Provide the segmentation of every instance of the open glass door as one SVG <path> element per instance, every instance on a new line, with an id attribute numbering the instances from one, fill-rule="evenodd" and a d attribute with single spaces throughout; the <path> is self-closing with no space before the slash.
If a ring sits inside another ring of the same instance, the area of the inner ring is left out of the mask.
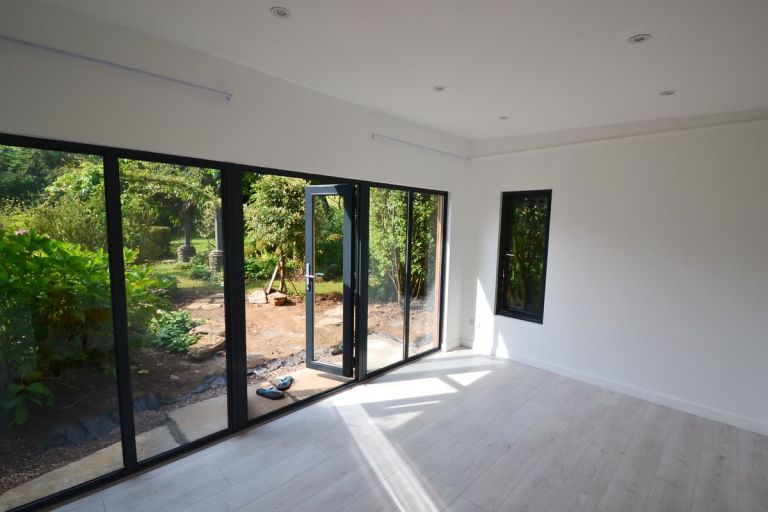
<path id="1" fill-rule="evenodd" d="M 306 361 L 307 367 L 346 377 L 353 377 L 353 327 L 354 323 L 353 290 L 353 240 L 354 196 L 352 185 L 312 185 L 305 188 L 305 251 Z M 341 303 L 338 302 L 338 291 L 334 291 L 340 279 L 342 285 Z"/>

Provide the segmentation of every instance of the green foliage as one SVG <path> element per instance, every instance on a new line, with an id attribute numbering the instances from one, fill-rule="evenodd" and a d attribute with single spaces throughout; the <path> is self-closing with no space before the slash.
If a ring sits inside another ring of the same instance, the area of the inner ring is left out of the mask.
<path id="1" fill-rule="evenodd" d="M 304 191 L 309 182 L 303 179 L 266 175 L 253 182 L 249 201 L 244 207 L 244 216 L 246 227 L 247 243 L 251 245 L 264 244 L 269 251 L 277 254 L 283 259 L 292 259 L 299 261 L 303 256 L 304 228 Z"/>
<path id="2" fill-rule="evenodd" d="M 64 169 L 51 170 L 50 173 L 62 173 L 41 194 L 38 190 L 36 201 L 25 201 L 19 198 L 5 199 L 0 207 L 0 227 L 16 230 L 33 230 L 38 233 L 47 235 L 55 239 L 64 240 L 81 245 L 92 250 L 106 246 L 106 216 L 104 203 L 103 170 L 101 164 L 82 159 L 77 166 Z"/>
<path id="3" fill-rule="evenodd" d="M 33 204 L 38 201 L 40 193 L 55 180 L 58 175 L 64 170 L 85 160 L 98 161 L 98 157 L 53 151 L 0 145 L 0 201 L 10 199 Z"/>
<path id="4" fill-rule="evenodd" d="M 404 286 L 406 274 L 407 212 L 407 193 L 402 191 L 379 188 L 372 188 L 370 192 L 370 201 L 369 220 L 370 224 L 369 239 L 370 275 L 369 292 L 375 299 L 401 302 L 404 295 Z"/>
<path id="5" fill-rule="evenodd" d="M 406 258 L 408 201 L 406 192 L 380 188 L 372 188 L 370 194 L 370 232 L 369 236 L 370 258 L 370 296 L 380 300 L 402 301 L 406 276 Z M 440 202 L 438 196 L 428 194 L 414 193 L 412 207 L 413 227 L 411 245 L 411 271 L 410 288 L 412 297 L 421 297 L 426 293 L 429 283 L 434 283 L 435 275 L 436 249 L 439 210 Z"/>
<path id="6" fill-rule="evenodd" d="M 190 275 L 193 279 L 204 280 L 210 280 L 215 276 L 211 271 L 210 267 L 207 263 L 205 264 L 190 264 Z"/>
<path id="7" fill-rule="evenodd" d="M 160 259 L 170 254 L 171 228 L 164 226 L 147 226 L 139 236 L 139 254 L 141 259 L 145 261 L 152 261 Z"/>
<path id="8" fill-rule="evenodd" d="M 121 194 L 124 238 L 126 246 L 134 248 L 140 247 L 148 226 L 163 225 L 179 229 L 184 227 L 184 219 L 189 218 L 199 234 L 206 236 L 213 236 L 216 208 L 218 204 L 219 188 L 219 170 L 207 169 L 133 160 L 120 160 Z"/>
<path id="9" fill-rule="evenodd" d="M 245 278 L 248 280 L 265 280 L 270 278 L 277 263 L 277 258 L 269 255 L 263 255 L 258 257 L 254 256 L 246 257 L 244 261 L 244 268 Z"/>
<path id="10" fill-rule="evenodd" d="M 194 321 L 186 311 L 170 311 L 166 312 L 162 312 L 150 321 L 150 328 L 152 336 L 151 340 L 153 345 L 163 350 L 174 353 L 186 353 L 189 347 L 197 342 L 198 338 L 194 335 L 189 334 L 190 330 L 201 323 L 197 321 Z"/>
<path id="11" fill-rule="evenodd" d="M 39 235 L 32 231 L 15 233 L 4 228 L 0 233 L 0 360 L 0 375 L 4 376 L 5 395 L 13 394 L 13 398 L 22 397 L 16 404 L 34 402 L 31 397 L 41 398 L 40 386 L 29 386 L 34 382 L 66 372 L 70 368 L 86 365 L 110 371 L 114 365 L 111 304 L 108 255 L 101 249 L 94 251 Z M 168 305 L 163 293 L 170 283 L 153 275 L 149 268 L 132 264 L 126 272 L 129 326 L 133 341 L 140 342 L 150 320 L 158 309 Z M 135 261 L 135 254 L 126 250 L 125 259 L 129 262 Z M 42 379 L 30 379 L 39 372 Z"/>
<path id="12" fill-rule="evenodd" d="M 541 301 L 544 260 L 544 253 L 546 241 L 547 199 L 539 197 L 521 197 L 514 201 L 510 219 L 511 223 L 508 227 L 510 235 L 509 252 L 505 257 L 504 266 L 505 277 L 508 281 L 505 291 L 506 305 L 520 309 L 528 309 Z"/>
<path id="13" fill-rule="evenodd" d="M 29 420 L 29 408 L 31 404 L 52 407 L 54 400 L 54 396 L 48 388 L 40 380 L 42 376 L 42 372 L 33 372 L 24 375 L 20 378 L 18 383 L 11 383 L 6 387 L 2 407 L 5 413 L 13 412 L 13 422 L 17 425 L 22 426 Z"/>
<path id="14" fill-rule="evenodd" d="M 438 221 L 440 201 L 439 196 L 427 194 L 413 193 L 413 231 L 411 245 L 411 276 L 410 287 L 412 297 L 422 297 L 427 293 L 427 289 L 435 282 L 438 230 Z"/>

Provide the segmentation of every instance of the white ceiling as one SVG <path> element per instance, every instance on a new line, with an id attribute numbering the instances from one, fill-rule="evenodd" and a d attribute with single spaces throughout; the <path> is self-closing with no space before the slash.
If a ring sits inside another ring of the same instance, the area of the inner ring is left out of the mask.
<path id="1" fill-rule="evenodd" d="M 45 0 L 50 3 L 149 34 L 289 80 L 294 83 L 468 139 L 486 139 L 673 118 L 768 108 L 768 0 L 216 0 Z M 626 43 L 629 35 L 648 32 L 653 40 L 639 46 Z M 268 11 L 275 4 L 291 9 L 291 18 L 279 20 Z M 677 95 L 662 98 L 658 92 L 676 88 Z M 431 89 L 437 83 L 448 88 L 439 94 Z"/>

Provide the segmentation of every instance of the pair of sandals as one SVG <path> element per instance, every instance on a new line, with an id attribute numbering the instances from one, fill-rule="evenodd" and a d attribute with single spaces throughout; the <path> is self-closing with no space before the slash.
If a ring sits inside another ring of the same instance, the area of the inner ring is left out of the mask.
<path id="1" fill-rule="evenodd" d="M 260 388 L 256 390 L 257 395 L 274 400 L 276 400 L 284 397 L 284 391 L 290 388 L 294 381 L 293 376 L 284 376 L 274 382 L 274 386 L 267 388 Z"/>

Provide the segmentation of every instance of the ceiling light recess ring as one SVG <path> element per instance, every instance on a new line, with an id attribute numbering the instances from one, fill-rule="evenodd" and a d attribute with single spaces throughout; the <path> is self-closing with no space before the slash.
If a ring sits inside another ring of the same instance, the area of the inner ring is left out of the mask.
<path id="1" fill-rule="evenodd" d="M 287 18 L 289 17 L 291 13 L 290 12 L 287 8 L 279 6 L 275 6 L 270 8 L 270 10 L 271 14 L 279 18 Z"/>
<path id="2" fill-rule="evenodd" d="M 647 33 L 637 34 L 632 36 L 627 39 L 627 42 L 631 44 L 640 44 L 644 43 L 648 41 L 652 38 L 652 35 Z"/>

